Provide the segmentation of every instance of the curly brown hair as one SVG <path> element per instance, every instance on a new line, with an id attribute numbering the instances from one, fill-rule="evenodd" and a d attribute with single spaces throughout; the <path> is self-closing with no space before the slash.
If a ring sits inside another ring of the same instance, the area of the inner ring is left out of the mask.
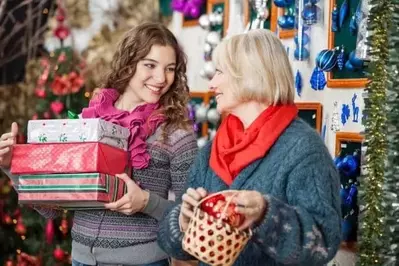
<path id="1" fill-rule="evenodd" d="M 189 89 L 187 83 L 186 68 L 187 60 L 186 56 L 172 32 L 163 25 L 158 23 L 144 23 L 133 28 L 127 32 L 121 42 L 119 43 L 111 64 L 111 69 L 104 82 L 103 88 L 114 88 L 122 95 L 136 71 L 137 63 L 148 55 L 153 45 L 170 46 L 175 50 L 176 58 L 175 79 L 168 91 L 160 98 L 160 108 L 159 113 L 163 114 L 166 118 L 163 128 L 163 136 L 166 140 L 168 132 L 181 128 L 188 130 L 190 129 L 191 122 L 188 117 L 187 105 L 189 100 Z"/>

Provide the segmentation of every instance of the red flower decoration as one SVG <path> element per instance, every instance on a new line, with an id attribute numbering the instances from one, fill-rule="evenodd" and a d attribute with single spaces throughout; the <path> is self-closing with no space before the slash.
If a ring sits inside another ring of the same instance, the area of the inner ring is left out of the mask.
<path id="1" fill-rule="evenodd" d="M 51 85 L 51 87 L 53 94 L 58 96 L 70 94 L 70 88 L 71 86 L 69 78 L 67 75 L 62 75 L 64 76 L 56 76 L 53 81 Z"/>

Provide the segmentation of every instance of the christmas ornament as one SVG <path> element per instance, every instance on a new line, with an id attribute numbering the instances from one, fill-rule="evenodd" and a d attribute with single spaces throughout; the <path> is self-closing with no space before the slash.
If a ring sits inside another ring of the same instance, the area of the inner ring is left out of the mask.
<path id="1" fill-rule="evenodd" d="M 51 111 L 55 114 L 58 115 L 64 110 L 64 104 L 60 101 L 55 101 L 51 103 L 50 106 Z"/>
<path id="2" fill-rule="evenodd" d="M 350 111 L 349 106 L 348 104 L 342 104 L 341 115 L 341 122 L 344 126 L 348 120 L 350 115 Z"/>
<path id="3" fill-rule="evenodd" d="M 7 214 L 6 213 L 3 217 L 3 222 L 8 225 L 11 225 L 13 222 L 11 216 Z"/>
<path id="4" fill-rule="evenodd" d="M 321 70 L 327 72 L 332 71 L 335 66 L 337 63 L 338 51 L 340 51 L 336 48 L 330 50 L 328 49 L 327 49 L 320 51 L 316 57 L 316 66 Z"/>
<path id="5" fill-rule="evenodd" d="M 220 115 L 216 108 L 210 108 L 207 113 L 207 119 L 211 124 L 216 125 L 217 125 L 220 120 Z"/>
<path id="6" fill-rule="evenodd" d="M 55 234 L 54 223 L 52 219 L 48 219 L 46 225 L 45 229 L 45 233 L 46 243 L 50 245 L 51 244 L 52 244 L 54 237 Z"/>
<path id="7" fill-rule="evenodd" d="M 342 28 L 342 26 L 349 13 L 349 5 L 348 0 L 344 0 L 340 8 L 339 14 L 339 18 L 338 20 L 339 24 L 339 28 Z"/>
<path id="8" fill-rule="evenodd" d="M 199 123 L 205 122 L 207 118 L 208 107 L 203 103 L 197 107 L 196 112 L 196 116 L 195 121 Z"/>
<path id="9" fill-rule="evenodd" d="M 302 78 L 300 73 L 299 70 L 297 70 L 295 78 L 295 86 L 297 93 L 298 96 L 301 97 L 302 91 Z"/>
<path id="10" fill-rule="evenodd" d="M 205 30 L 209 30 L 211 25 L 211 23 L 208 15 L 206 14 L 202 14 L 204 15 L 201 15 L 198 22 L 201 28 Z"/>
<path id="11" fill-rule="evenodd" d="M 211 33 L 210 31 L 206 37 L 206 42 L 212 46 L 212 47 L 216 47 L 220 42 L 221 41 L 221 37 L 219 33 L 215 31 L 211 31 Z"/>
<path id="12" fill-rule="evenodd" d="M 201 137 L 197 139 L 197 144 L 198 148 L 202 148 L 203 147 L 207 144 L 208 140 L 207 137 Z"/>
<path id="13" fill-rule="evenodd" d="M 79 119 L 79 115 L 70 110 L 68 110 L 67 113 L 69 119 Z"/>
<path id="14" fill-rule="evenodd" d="M 359 106 L 356 105 L 357 94 L 355 92 L 352 98 L 352 109 L 353 117 L 352 122 L 358 123 L 359 113 Z"/>
<path id="15" fill-rule="evenodd" d="M 26 229 L 25 225 L 21 222 L 18 222 L 15 227 L 15 232 L 20 235 L 25 235 L 26 233 Z"/>
<path id="16" fill-rule="evenodd" d="M 251 5 L 252 3 L 253 8 L 256 12 L 256 16 L 254 20 L 251 21 L 247 28 L 247 31 L 253 29 L 255 29 L 264 28 L 264 24 L 267 19 L 269 16 L 269 11 L 267 5 L 267 0 L 250 0 Z"/>
<path id="17" fill-rule="evenodd" d="M 340 130 L 339 116 L 338 107 L 338 103 L 336 100 L 333 105 L 334 106 L 334 110 L 332 114 L 331 126 L 330 129 L 334 132 L 336 132 Z"/>
<path id="18" fill-rule="evenodd" d="M 36 90 L 35 88 L 35 95 L 39 98 L 45 98 L 46 96 L 46 94 L 45 89 L 41 88 L 37 88 Z"/>
<path id="19" fill-rule="evenodd" d="M 337 32 L 339 30 L 338 25 L 339 24 L 338 17 L 338 10 L 336 4 L 335 4 L 333 8 L 333 10 L 331 16 L 331 31 L 333 32 Z"/>
<path id="20" fill-rule="evenodd" d="M 51 115 L 50 113 L 46 111 L 46 112 L 43 113 L 43 117 L 46 119 L 50 119 Z"/>
<path id="21" fill-rule="evenodd" d="M 286 8 L 293 4 L 296 1 L 292 0 L 273 0 L 274 5 L 281 8 Z"/>
<path id="22" fill-rule="evenodd" d="M 358 3 L 360 4 L 360 9 L 357 13 L 357 19 L 358 27 L 357 36 L 356 53 L 356 57 L 362 60 L 370 61 L 370 45 L 366 42 L 369 37 L 370 37 L 371 33 L 367 26 L 368 22 L 368 18 L 370 11 L 371 5 L 369 4 L 369 0 L 362 0 Z"/>
<path id="23" fill-rule="evenodd" d="M 216 68 L 213 62 L 212 61 L 209 61 L 205 62 L 203 69 L 204 70 L 204 74 L 208 79 L 212 79 L 213 77 L 216 72 Z"/>
<path id="24" fill-rule="evenodd" d="M 10 259 L 6 261 L 4 265 L 5 266 L 14 266 L 14 261 Z"/>
<path id="25" fill-rule="evenodd" d="M 221 218 L 225 222 L 229 224 L 234 227 L 239 227 L 244 221 L 244 216 L 241 214 L 235 212 L 236 204 L 231 203 L 226 207 L 226 200 L 227 200 L 225 196 L 221 194 L 218 194 L 214 196 L 207 199 L 201 203 L 201 209 L 205 212 L 211 216 L 215 218 Z M 225 211 L 226 209 L 226 213 L 222 213 Z"/>
<path id="26" fill-rule="evenodd" d="M 58 245 L 54 251 L 53 250 L 53 255 L 56 260 L 60 262 L 64 260 L 65 258 L 65 253 Z"/>
<path id="27" fill-rule="evenodd" d="M 34 114 L 31 119 L 33 120 L 37 120 L 38 118 L 38 114 Z"/>
<path id="28" fill-rule="evenodd" d="M 63 235 L 66 236 L 68 233 L 69 229 L 68 222 L 65 216 L 64 216 L 62 220 L 61 219 L 61 224 L 60 229 Z"/>

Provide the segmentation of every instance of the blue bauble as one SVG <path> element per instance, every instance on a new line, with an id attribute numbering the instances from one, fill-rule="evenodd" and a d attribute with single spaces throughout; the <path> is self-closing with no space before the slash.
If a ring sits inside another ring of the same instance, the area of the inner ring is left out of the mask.
<path id="1" fill-rule="evenodd" d="M 299 34 L 295 35 L 294 40 L 296 45 L 299 46 L 301 45 L 304 46 L 308 44 L 310 40 L 309 36 L 305 33 L 303 33 L 302 36 L 301 43 L 299 43 Z"/>
<path id="2" fill-rule="evenodd" d="M 309 3 L 314 5 L 318 3 L 320 0 L 306 0 L 305 3 L 305 5 Z"/>
<path id="3" fill-rule="evenodd" d="M 304 24 L 309 25 L 311 25 L 317 23 L 317 6 L 315 5 L 306 5 L 302 13 L 303 21 L 304 19 Z"/>
<path id="4" fill-rule="evenodd" d="M 356 57 L 355 50 L 354 50 L 350 52 L 349 56 L 349 60 L 353 67 L 356 68 L 360 69 L 363 68 L 363 62 L 364 64 L 363 60 L 360 59 Z"/>
<path id="5" fill-rule="evenodd" d="M 279 16 L 277 22 L 279 26 L 280 27 L 284 29 L 286 29 L 287 17 L 286 15 L 282 15 L 284 16 Z"/>
<path id="6" fill-rule="evenodd" d="M 357 174 L 358 163 L 356 159 L 353 155 L 348 155 L 344 157 L 342 161 L 342 167 L 338 168 L 345 176 L 350 177 L 351 177 Z"/>
<path id="7" fill-rule="evenodd" d="M 284 8 L 289 7 L 291 5 L 296 1 L 293 0 L 273 0 L 275 6 L 276 5 L 277 7 Z"/>
<path id="8" fill-rule="evenodd" d="M 294 52 L 294 56 L 296 60 L 304 60 L 308 59 L 310 55 L 309 51 L 305 48 L 299 48 L 297 47 Z"/>
<path id="9" fill-rule="evenodd" d="M 289 29 L 293 29 L 295 24 L 295 16 L 291 15 L 288 15 L 287 18 L 287 28 Z"/>
<path id="10" fill-rule="evenodd" d="M 346 240 L 349 236 L 350 232 L 351 234 L 352 229 L 352 225 L 350 221 L 346 219 L 342 221 L 341 226 L 342 230 L 343 240 Z"/>
<path id="11" fill-rule="evenodd" d="M 326 49 L 321 51 L 320 51 L 316 57 L 316 66 L 320 68 L 323 71 L 328 72 L 332 70 L 335 66 L 337 62 L 337 54 L 336 50 L 332 50 Z"/>
<path id="12" fill-rule="evenodd" d="M 356 70 L 354 66 L 353 66 L 349 60 L 347 60 L 345 64 L 345 69 L 349 71 L 355 71 Z"/>

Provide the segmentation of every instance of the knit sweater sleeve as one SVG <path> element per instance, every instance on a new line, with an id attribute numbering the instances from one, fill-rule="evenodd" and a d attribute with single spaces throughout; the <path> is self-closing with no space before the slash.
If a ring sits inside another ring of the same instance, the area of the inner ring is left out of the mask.
<path id="1" fill-rule="evenodd" d="M 169 144 L 170 154 L 170 167 L 171 189 L 174 192 L 176 199 L 180 199 L 184 191 L 184 187 L 186 183 L 189 171 L 189 169 L 193 162 L 198 149 L 194 133 L 186 131 L 180 130 L 171 135 Z M 161 220 L 164 215 L 165 210 L 169 208 L 174 203 L 154 193 L 150 193 L 150 197 L 148 203 L 143 212 L 159 220 Z"/>
<path id="2" fill-rule="evenodd" d="M 267 212 L 263 220 L 255 230 L 254 240 L 260 245 L 263 251 L 280 263 L 294 265 L 324 265 L 334 257 L 340 244 L 341 215 L 339 199 L 339 175 L 328 152 L 322 146 L 319 152 L 304 154 L 303 158 L 289 174 L 287 182 L 287 203 L 268 195 L 264 196 L 268 204 Z"/>
<path id="3" fill-rule="evenodd" d="M 158 233 L 158 242 L 161 248 L 172 257 L 181 260 L 193 260 L 194 258 L 183 250 L 182 245 L 182 241 L 184 234 L 180 230 L 179 221 L 179 217 L 181 205 L 181 200 L 179 197 L 178 203 L 172 207 L 165 217 L 160 226 Z M 202 183 L 201 178 L 205 176 L 203 172 L 203 160 L 204 151 L 201 151 L 195 160 L 193 165 L 191 166 L 186 187 L 196 188 L 200 187 Z M 207 148 L 204 146 L 203 150 Z"/>
<path id="4" fill-rule="evenodd" d="M 61 216 L 62 212 L 61 210 L 57 210 L 49 208 L 36 206 L 36 207 L 33 208 L 41 215 L 47 219 L 51 219 L 56 217 Z M 18 194 L 18 176 L 11 173 L 9 169 L 3 168 L 0 169 L 10 178 L 14 189 Z"/>

